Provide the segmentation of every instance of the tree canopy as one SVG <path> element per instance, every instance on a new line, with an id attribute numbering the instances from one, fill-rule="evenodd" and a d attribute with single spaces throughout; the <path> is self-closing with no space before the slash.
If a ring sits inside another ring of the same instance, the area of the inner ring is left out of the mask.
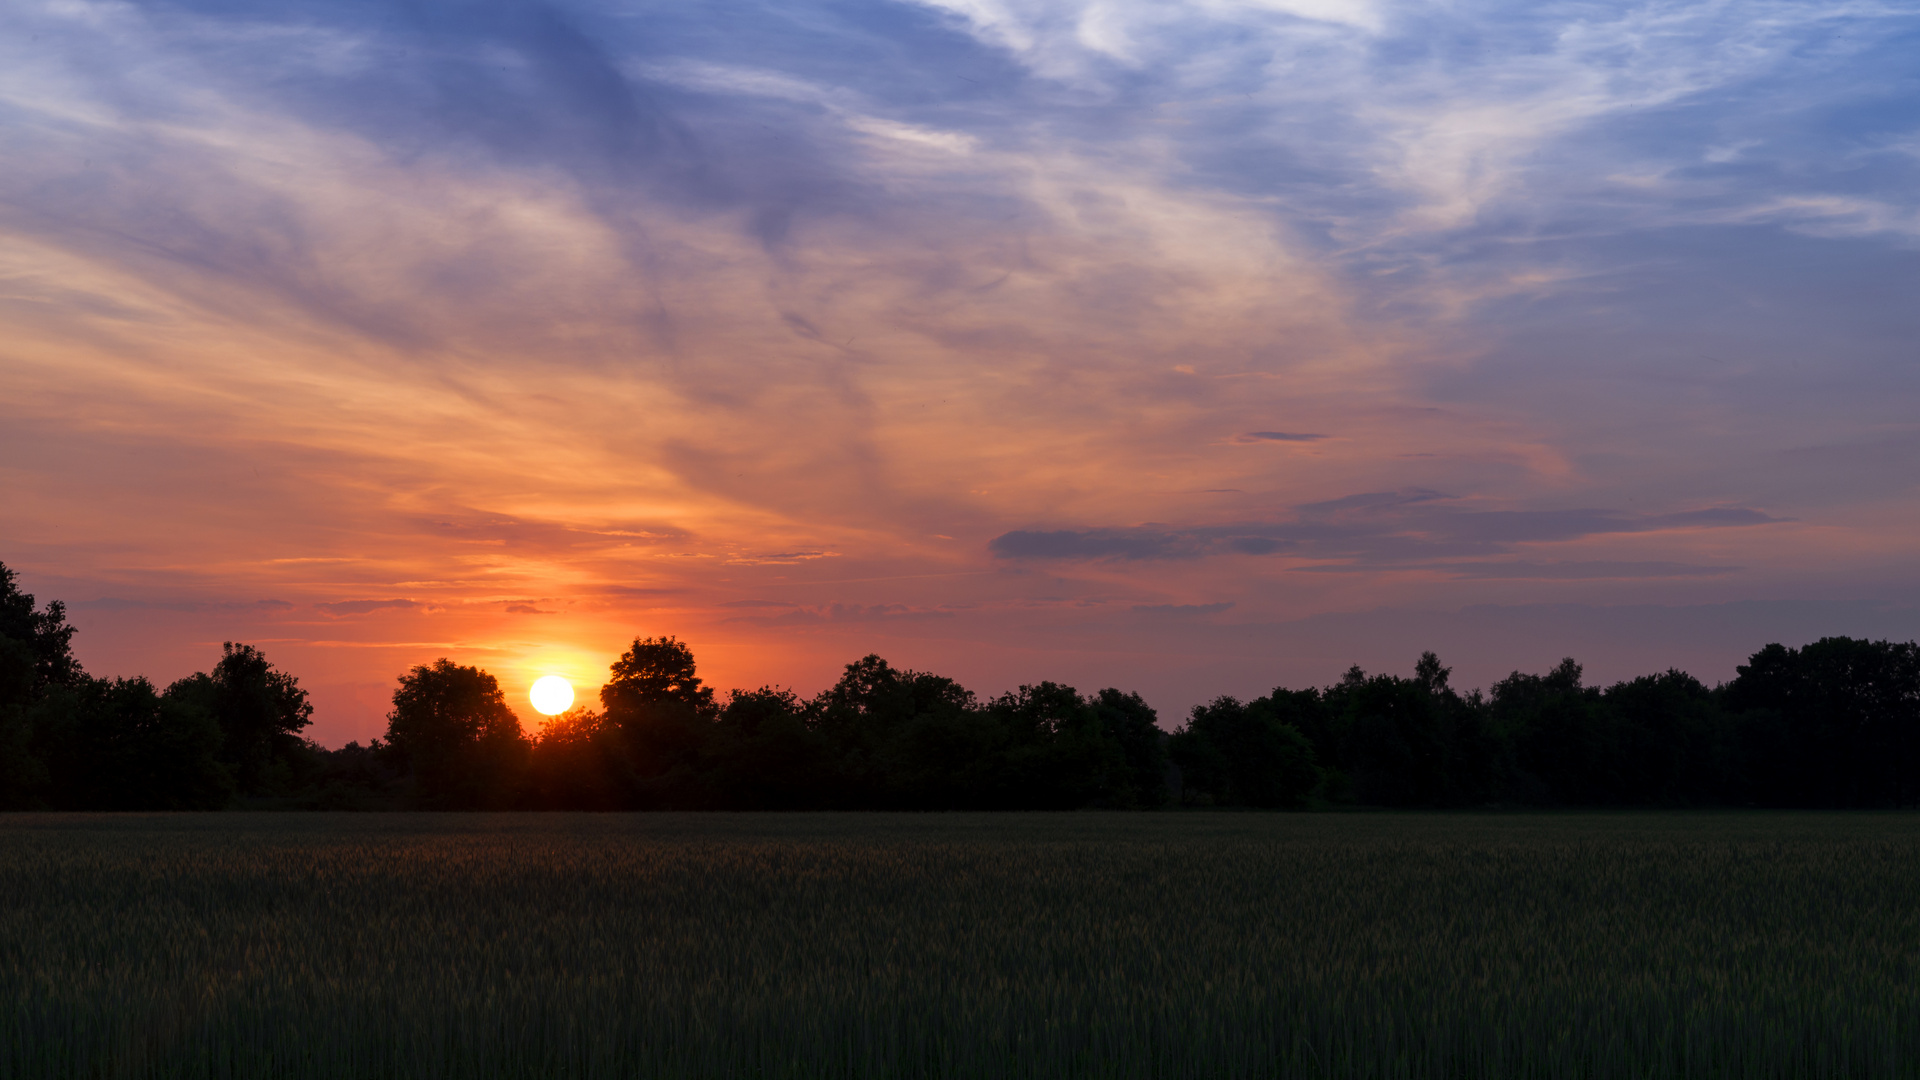
<path id="1" fill-rule="evenodd" d="M 417 796 L 427 805 L 446 808 L 509 807 L 520 801 L 516 787 L 528 748 L 527 738 L 492 674 L 442 658 L 430 665 L 418 665 L 400 677 L 389 716 L 387 743 L 395 760 L 417 777 Z"/>
<path id="2" fill-rule="evenodd" d="M 241 794 L 266 795 L 285 790 L 292 781 L 293 765 L 301 749 L 300 732 L 310 724 L 313 710 L 294 676 L 276 669 L 259 650 L 249 645 L 227 642 L 222 645 L 223 655 L 209 673 L 196 674 L 176 682 L 167 688 L 167 696 L 195 706 L 215 718 L 221 734 L 219 757 L 229 770 Z"/>

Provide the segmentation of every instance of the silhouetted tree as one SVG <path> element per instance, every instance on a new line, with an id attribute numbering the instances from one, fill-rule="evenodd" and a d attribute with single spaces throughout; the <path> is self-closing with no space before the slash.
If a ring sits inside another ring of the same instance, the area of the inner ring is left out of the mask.
<path id="1" fill-rule="evenodd" d="M 49 804 L 52 776 L 44 759 L 49 747 L 47 732 L 64 720 L 69 727 L 78 699 L 71 692 L 89 681 L 70 651 L 75 628 L 66 624 L 64 604 L 56 600 L 37 610 L 34 597 L 18 589 L 16 572 L 0 563 L 0 809 L 24 809 Z"/>
<path id="2" fill-rule="evenodd" d="M 1133 804 L 1136 778 L 1130 770 L 1125 746 L 1108 732 L 1111 718 L 1096 705 L 1096 699 L 1082 699 L 1073 687 L 1043 681 L 991 701 L 986 712 L 999 723 L 980 727 L 1003 731 L 1007 742 L 1000 771 L 1005 780 L 989 789 L 991 804 L 1039 809 L 1066 809 L 1093 806 L 1109 807 Z M 985 763 L 990 769 L 994 763 L 990 756 Z"/>
<path id="3" fill-rule="evenodd" d="M 719 712 L 714 752 L 716 788 L 726 793 L 728 804 L 737 808 L 763 810 L 822 808 L 839 804 L 845 795 L 835 761 L 824 736 L 815 728 L 813 707 L 785 688 L 763 687 L 754 691 L 734 690 Z"/>
<path id="4" fill-rule="evenodd" d="M 386 739 L 326 752 L 301 738 L 313 711 L 298 681 L 250 646 L 226 642 L 219 663 L 158 693 L 146 679 L 92 679 L 74 659 L 62 604 L 37 605 L 0 564 L 0 809 L 213 809 L 241 795 L 279 795 L 283 805 L 342 807 L 397 804 L 409 778 L 417 804 L 440 807 L 989 809 L 1159 806 L 1167 797 L 1171 760 L 1188 804 L 1285 808 L 1313 801 L 1450 806 L 1496 801 L 1580 805 L 1912 806 L 1920 803 L 1920 644 L 1828 638 L 1794 650 L 1772 643 L 1753 655 L 1732 683 L 1713 689 L 1676 670 L 1593 688 L 1571 657 L 1544 674 L 1511 673 L 1483 696 L 1456 692 L 1436 655 L 1423 652 L 1409 679 L 1352 670 L 1325 690 L 1280 688 L 1247 702 L 1224 696 L 1199 707 L 1169 736 L 1140 696 L 1109 688 L 1089 697 L 1053 681 L 1026 685 L 984 703 L 954 680 L 863 656 L 811 702 L 776 687 L 731 692 L 723 705 L 699 677 L 691 648 L 672 637 L 638 639 L 612 666 L 598 712 L 583 707 L 551 720 L 529 741 L 491 674 L 443 659 L 400 676 Z"/>
<path id="5" fill-rule="evenodd" d="M 690 647 L 672 637 L 638 639 L 610 668 L 610 678 L 601 691 L 605 724 L 617 733 L 634 806 L 645 808 L 700 805 L 710 802 L 701 779 L 701 757 L 711 736 L 716 712 L 712 689 L 701 682 Z"/>
<path id="6" fill-rule="evenodd" d="M 414 774 L 418 798 L 427 805 L 454 808 L 506 808 L 518 802 L 529 746 L 518 719 L 507 705 L 495 677 L 476 667 L 457 665 L 444 657 L 432 665 L 419 665 L 400 677 L 386 738 L 396 756 Z"/>
<path id="7" fill-rule="evenodd" d="M 1248 705 L 1225 695 L 1205 705 L 1195 706 L 1186 725 L 1171 735 L 1168 752 L 1181 771 L 1184 799 L 1204 805 L 1241 806 L 1272 808 L 1303 806 L 1319 782 L 1320 774 L 1312 744 L 1298 729 L 1282 720 L 1267 698 Z"/>
<path id="8" fill-rule="evenodd" d="M 37 694 L 52 686 L 73 685 L 84 679 L 85 674 L 71 653 L 71 640 L 77 629 L 66 624 L 64 603 L 55 599 L 36 611 L 34 596 L 18 590 L 16 573 L 0 562 L 0 636 L 24 646 L 31 659 L 32 671 L 30 693 Z"/>
<path id="9" fill-rule="evenodd" d="M 28 643 L 8 637 L 0 637 L 0 810 L 28 809 L 43 804 L 50 776 L 35 747 L 36 725 L 35 721 L 45 709 L 45 694 L 36 691 L 35 657 Z"/>
<path id="10" fill-rule="evenodd" d="M 234 791 L 230 773 L 216 760 L 221 741 L 220 729 L 208 712 L 190 703 L 163 698 L 145 678 L 84 681 L 52 690 L 45 702 L 40 740 L 50 777 L 47 800 L 54 808 L 80 810 L 216 810 L 228 803 Z"/>
<path id="11" fill-rule="evenodd" d="M 610 666 L 610 677 L 601 690 L 602 704 L 610 711 L 639 709 L 649 705 L 673 702 L 697 709 L 711 709 L 715 692 L 698 677 L 695 659 L 688 645 L 670 637 L 635 639 L 629 649 Z"/>
<path id="12" fill-rule="evenodd" d="M 1540 803 L 1604 804 L 1618 802 L 1625 785 L 1623 770 L 1629 766 L 1614 719 L 1599 689 L 1582 686 L 1583 667 L 1568 657 L 1544 676 L 1514 672 L 1490 688 L 1490 721 L 1507 748 L 1508 789 L 1519 802 Z"/>
<path id="13" fill-rule="evenodd" d="M 1920 803 L 1920 645 L 1833 637 L 1794 650 L 1772 643 L 1753 655 L 1725 690 L 1724 707 L 1739 715 L 1748 783 L 1754 800 L 1766 805 L 1851 807 L 1908 806 Z"/>
<path id="14" fill-rule="evenodd" d="M 354 740 L 337 749 L 329 750 L 307 743 L 305 751 L 313 760 L 314 771 L 306 780 L 297 805 L 312 809 L 343 810 L 397 808 L 406 802 L 401 788 L 407 772 L 386 743 L 377 737 L 365 746 Z"/>
<path id="15" fill-rule="evenodd" d="M 221 762 L 230 770 L 242 795 L 284 794 L 293 789 L 310 753 L 299 732 L 310 724 L 313 709 L 295 676 L 276 669 L 255 647 L 229 642 L 222 644 L 223 655 L 210 672 L 192 675 L 169 686 L 165 696 L 194 704 L 214 717 L 222 732 Z"/>
<path id="16" fill-rule="evenodd" d="M 549 809 L 588 810 L 617 810 L 628 806 L 634 781 L 616 732 L 607 725 L 602 714 L 579 706 L 547 720 L 533 741 L 529 771 L 529 791 L 533 805 Z"/>
<path id="17" fill-rule="evenodd" d="M 973 694 L 951 679 L 926 673 L 898 670 L 874 654 L 848 665 L 839 681 L 816 700 L 816 725 L 838 760 L 842 789 L 836 793 L 836 805 L 942 808 L 973 804 L 971 795 L 991 780 L 986 765 L 995 750 L 1005 745 L 1005 736 L 979 708 Z"/>
<path id="18" fill-rule="evenodd" d="M 1387 805 L 1469 805 L 1487 802 L 1495 792 L 1496 743 L 1484 722 L 1482 702 L 1458 695 L 1449 685 L 1449 672 L 1431 652 L 1423 654 L 1410 680 L 1383 675 L 1369 677 L 1356 666 L 1324 696 L 1332 714 L 1333 741 L 1339 746 L 1339 764 L 1358 802 Z"/>
<path id="19" fill-rule="evenodd" d="M 1100 724 L 1104 738 L 1118 748 L 1124 770 L 1115 787 L 1102 797 L 1107 805 L 1122 808 L 1149 808 L 1161 806 L 1168 800 L 1167 774 L 1168 770 L 1167 734 L 1157 726 L 1157 713 L 1137 694 L 1106 687 L 1088 702 Z"/>
<path id="20" fill-rule="evenodd" d="M 1644 805 L 1694 805 L 1742 801 L 1736 732 L 1712 690 L 1687 673 L 1672 670 L 1617 683 L 1605 690 L 1603 705 L 1615 715 L 1626 765 L 1621 769 L 1626 785 L 1619 801 Z"/>

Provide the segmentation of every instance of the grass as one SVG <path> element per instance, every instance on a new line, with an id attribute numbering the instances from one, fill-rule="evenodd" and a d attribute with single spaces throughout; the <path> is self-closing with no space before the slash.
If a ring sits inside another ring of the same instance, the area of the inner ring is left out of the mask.
<path id="1" fill-rule="evenodd" d="M 1920 1076 L 1920 817 L 1900 814 L 1659 814 L 1655 815 L 274 815 L 0 816 L 0 1077 L 1852 1077 Z"/>

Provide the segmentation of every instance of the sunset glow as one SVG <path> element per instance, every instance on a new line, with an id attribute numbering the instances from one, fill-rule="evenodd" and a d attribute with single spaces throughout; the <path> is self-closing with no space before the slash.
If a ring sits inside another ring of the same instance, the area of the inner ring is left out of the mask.
<path id="1" fill-rule="evenodd" d="M 993 694 L 1039 679 L 1139 690 L 1170 722 L 1202 699 L 1334 680 L 1351 664 L 1403 672 L 1430 647 L 1470 686 L 1577 655 L 1600 681 L 1679 663 L 1712 682 L 1765 641 L 1920 634 L 1916 271 L 1920 269 L 1920 97 L 1908 76 L 1920 10 L 1807 3 L 1580 6 L 930 0 L 898 3 L 430 7 L 310 0 L 267 6 L 22 1 L 0 11 L 0 557 L 37 596 L 66 599 L 88 670 L 169 680 L 209 666 L 224 640 L 255 643 L 314 693 L 313 737 L 330 746 L 382 733 L 396 674 L 443 656 L 493 671 L 519 707 L 533 678 L 561 671 L 587 700 L 634 637 L 677 634 L 714 686 L 821 688 L 869 651 Z"/>

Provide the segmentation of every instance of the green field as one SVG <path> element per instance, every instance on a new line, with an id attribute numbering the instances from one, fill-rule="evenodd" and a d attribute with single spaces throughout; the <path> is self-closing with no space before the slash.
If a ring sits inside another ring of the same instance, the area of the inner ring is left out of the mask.
<path id="1" fill-rule="evenodd" d="M 1309 815 L 1171 813 L 1023 815 L 266 815 L 0 816 L 0 1077 L 982 1076 L 1785 1077 L 1920 1075 L 1920 816 L 1884 814 Z"/>

